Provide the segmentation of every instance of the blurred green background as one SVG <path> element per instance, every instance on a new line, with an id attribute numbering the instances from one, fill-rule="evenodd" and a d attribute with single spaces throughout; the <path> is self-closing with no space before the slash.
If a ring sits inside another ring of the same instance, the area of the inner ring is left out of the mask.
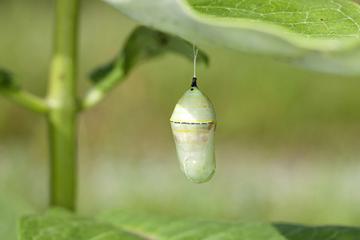
<path id="1" fill-rule="evenodd" d="M 218 115 L 217 142 L 217 173 L 209 183 L 198 185 L 188 182 L 179 170 L 169 123 L 169 117 L 177 100 L 190 84 L 192 73 L 192 64 L 181 57 L 170 54 L 138 67 L 121 86 L 117 87 L 104 102 L 81 116 L 79 139 L 79 212 L 85 215 L 116 208 L 162 214 L 248 221 L 282 221 L 312 224 L 337 224 L 360 225 L 360 123 L 360 79 L 316 73 L 298 69 L 268 57 L 250 55 L 206 45 L 200 47 L 207 51 L 211 60 L 210 67 L 199 66 L 199 83 L 201 88 L 213 101 Z M 46 127 L 44 119 L 20 108 L 0 97 L 0 236 L 13 236 L 17 215 L 47 208 L 48 169 Z M 51 49 L 53 14 L 52 1 L 38 0 L 27 1 L 13 0 L 0 0 L 0 66 L 15 72 L 23 86 L 41 96 L 45 95 Z M 83 94 L 90 85 L 87 76 L 91 70 L 113 58 L 136 23 L 128 19 L 101 1 L 89 0 L 82 2 L 79 94 Z"/>

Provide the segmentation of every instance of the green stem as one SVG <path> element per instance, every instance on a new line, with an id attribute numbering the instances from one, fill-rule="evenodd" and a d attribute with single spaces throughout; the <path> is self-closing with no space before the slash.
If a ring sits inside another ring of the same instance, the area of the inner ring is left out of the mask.
<path id="1" fill-rule="evenodd" d="M 23 90 L 19 89 L 0 89 L 0 93 L 21 106 L 27 109 L 37 113 L 47 113 L 48 111 L 48 107 L 46 102 L 42 99 Z"/>
<path id="2" fill-rule="evenodd" d="M 53 206 L 63 207 L 71 210 L 75 210 L 76 195 L 77 155 L 77 116 L 78 112 L 77 99 L 76 79 L 77 65 L 77 43 L 79 4 L 79 0 L 56 0 L 56 12 L 54 42 L 54 50 L 51 67 L 48 101 L 50 108 L 48 116 L 50 151 L 50 204 Z"/>
<path id="3" fill-rule="evenodd" d="M 110 72 L 100 80 L 89 90 L 84 98 L 81 103 L 81 110 L 85 110 L 90 108 L 94 106 L 104 99 L 112 89 L 125 79 L 126 74 L 122 65 L 124 64 L 124 58 L 120 58 L 115 64 Z"/>

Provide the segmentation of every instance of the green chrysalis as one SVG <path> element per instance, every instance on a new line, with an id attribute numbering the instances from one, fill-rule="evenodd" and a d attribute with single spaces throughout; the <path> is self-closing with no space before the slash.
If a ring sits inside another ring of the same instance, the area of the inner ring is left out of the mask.
<path id="1" fill-rule="evenodd" d="M 188 179 L 196 183 L 202 183 L 208 181 L 214 173 L 216 168 L 214 146 L 214 137 L 216 126 L 216 119 L 213 105 L 210 101 L 198 88 L 196 82 L 196 77 L 194 77 L 192 86 L 181 98 L 176 105 L 170 120 L 176 146 L 177 153 L 182 171 L 183 171 Z"/>

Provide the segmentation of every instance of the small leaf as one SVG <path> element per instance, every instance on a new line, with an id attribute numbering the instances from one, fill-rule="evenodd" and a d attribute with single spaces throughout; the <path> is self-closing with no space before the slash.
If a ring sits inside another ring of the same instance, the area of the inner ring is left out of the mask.
<path id="1" fill-rule="evenodd" d="M 173 52 L 184 56 L 191 60 L 193 59 L 193 46 L 189 43 L 177 37 L 173 36 L 157 31 L 144 27 L 139 27 L 131 34 L 124 48 L 125 62 L 125 68 L 127 72 L 136 65 L 144 61 L 168 52 Z M 202 61 L 208 64 L 208 59 L 206 55 L 202 52 L 200 52 L 199 57 L 199 61 Z"/>
<path id="2" fill-rule="evenodd" d="M 125 74 L 129 73 L 133 68 L 142 63 L 153 58 L 160 56 L 166 53 L 171 52 L 182 55 L 192 61 L 193 57 L 193 46 L 188 42 L 180 38 L 145 27 L 137 27 L 127 40 L 121 52 L 116 59 L 94 71 L 90 76 L 93 81 L 96 82 L 100 81 L 112 71 L 116 68 L 122 68 Z M 198 61 L 207 64 L 209 61 L 207 55 L 203 52 L 199 50 Z"/>
<path id="3" fill-rule="evenodd" d="M 0 92 L 3 89 L 17 89 L 18 87 L 18 86 L 13 79 L 12 74 L 9 72 L 5 70 L 0 69 Z"/>
<path id="4" fill-rule="evenodd" d="M 204 42 L 244 52 L 252 52 L 276 56 L 278 59 L 310 69 L 327 72 L 348 75 L 360 75 L 360 8 L 359 1 L 349 0 L 255 0 L 248 1 L 240 0 L 146 0 L 105 0 L 126 15 L 145 25 L 150 26 L 156 29 L 176 35 L 186 40 L 200 44 Z"/>

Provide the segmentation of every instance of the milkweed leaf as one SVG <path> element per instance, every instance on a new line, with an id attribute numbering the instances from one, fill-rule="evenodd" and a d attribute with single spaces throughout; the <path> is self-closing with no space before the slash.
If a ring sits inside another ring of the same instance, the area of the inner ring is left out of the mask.
<path id="1" fill-rule="evenodd" d="M 91 240 L 95 239 L 100 240 L 161 240 L 197 240 L 201 239 L 242 240 L 330 240 L 356 240 L 360 239 L 360 228 L 352 227 L 326 226 L 307 226 L 291 224 L 249 223 L 234 222 L 214 221 L 194 219 L 182 219 L 167 217 L 161 217 L 142 214 L 133 214 L 122 211 L 113 211 L 109 213 L 102 214 L 95 219 L 77 217 L 60 209 L 54 209 L 44 214 L 28 216 L 21 219 L 19 230 L 19 240 L 30 240 L 34 239 L 41 240 L 49 239 L 56 240 Z"/>
<path id="2" fill-rule="evenodd" d="M 189 41 L 199 43 L 208 43 L 244 52 L 252 52 L 274 56 L 278 59 L 310 69 L 326 72 L 347 75 L 360 75 L 360 8 L 359 1 L 349 0 L 266 0 L 253 0 L 249 1 L 239 0 L 158 0 L 149 1 L 145 0 L 104 0 L 117 8 L 122 13 L 143 24 L 178 36 Z"/>

